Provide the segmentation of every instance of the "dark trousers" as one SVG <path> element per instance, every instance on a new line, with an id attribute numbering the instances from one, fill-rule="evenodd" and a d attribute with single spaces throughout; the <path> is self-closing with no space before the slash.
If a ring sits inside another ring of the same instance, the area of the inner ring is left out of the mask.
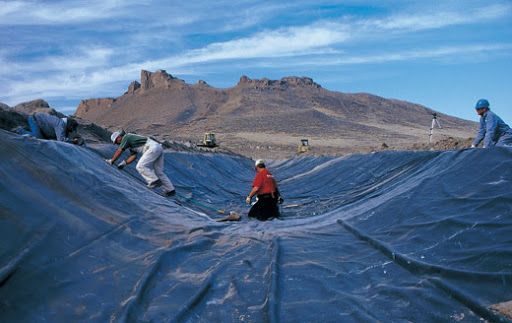
<path id="1" fill-rule="evenodd" d="M 30 135 L 36 138 L 42 139 L 46 139 L 45 138 L 42 133 L 38 124 L 37 121 L 33 115 L 32 115 L 28 117 L 28 121 L 27 119 L 30 129 Z"/>
<path id="2" fill-rule="evenodd" d="M 251 208 L 249 212 L 248 216 L 256 218 L 259 220 L 264 221 L 273 218 L 279 217 L 279 210 L 277 204 L 277 199 L 272 197 L 271 194 L 265 194 L 261 195 L 258 195 L 258 200 Z"/>

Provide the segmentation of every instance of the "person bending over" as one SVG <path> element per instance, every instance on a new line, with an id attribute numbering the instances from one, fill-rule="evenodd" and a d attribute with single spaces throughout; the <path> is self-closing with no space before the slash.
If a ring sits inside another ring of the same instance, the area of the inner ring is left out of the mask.
<path id="1" fill-rule="evenodd" d="M 148 188 L 154 188 L 162 186 L 164 190 L 162 196 L 171 196 L 175 195 L 175 187 L 164 172 L 164 159 L 163 148 L 161 144 L 151 138 L 130 133 L 124 133 L 116 131 L 110 136 L 113 143 L 120 146 L 115 152 L 111 159 L 106 160 L 111 166 L 121 156 L 124 150 L 130 149 L 130 156 L 116 165 L 120 170 L 132 162 L 137 158 L 137 153 L 143 154 L 137 163 L 136 168 L 139 173 L 145 180 Z"/>

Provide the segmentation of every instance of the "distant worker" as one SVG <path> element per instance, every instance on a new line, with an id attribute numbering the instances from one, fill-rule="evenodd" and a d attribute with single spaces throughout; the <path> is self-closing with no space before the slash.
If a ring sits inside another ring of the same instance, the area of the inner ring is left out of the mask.
<path id="1" fill-rule="evenodd" d="M 30 133 L 23 129 L 18 129 L 17 131 L 22 134 L 32 136 L 41 139 L 50 139 L 77 144 L 83 144 L 82 138 L 76 133 L 78 124 L 73 118 L 69 117 L 60 118 L 50 114 L 42 112 L 37 112 L 27 118 L 30 129 Z"/>
<path id="2" fill-rule="evenodd" d="M 148 188 L 155 188 L 161 186 L 164 188 L 162 196 L 171 196 L 176 195 L 175 188 L 170 180 L 164 172 L 164 159 L 163 148 L 161 144 L 151 138 L 130 133 L 119 132 L 117 131 L 110 136 L 113 143 L 119 145 L 112 158 L 106 160 L 111 166 L 121 156 L 124 150 L 130 149 L 130 156 L 117 165 L 118 169 L 122 169 L 127 165 L 134 161 L 137 157 L 137 153 L 143 154 L 137 163 L 136 168 L 139 173 L 145 180 Z"/>
<path id="3" fill-rule="evenodd" d="M 475 107 L 477 113 L 480 117 L 479 129 L 471 147 L 474 148 L 483 140 L 483 148 L 489 148 L 495 146 L 505 146 L 512 147 L 512 130 L 502 119 L 490 110 L 489 103 L 486 99 L 479 99 Z"/>
<path id="4" fill-rule="evenodd" d="M 251 205 L 251 200 L 253 196 L 257 195 L 257 201 L 251 208 L 248 215 L 249 217 L 253 217 L 263 221 L 266 220 L 279 217 L 279 211 L 277 203 L 282 203 L 282 199 L 280 196 L 275 179 L 272 175 L 266 168 L 264 160 L 258 159 L 255 163 L 256 174 L 252 184 L 252 189 L 246 199 L 246 203 Z"/>

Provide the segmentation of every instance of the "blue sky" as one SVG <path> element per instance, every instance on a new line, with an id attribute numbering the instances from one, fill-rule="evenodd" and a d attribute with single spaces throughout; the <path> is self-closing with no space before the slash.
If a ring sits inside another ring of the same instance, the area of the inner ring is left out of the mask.
<path id="1" fill-rule="evenodd" d="M 365 92 L 422 104 L 444 113 L 475 121 L 479 119 L 473 109 L 475 102 L 482 97 L 490 101 L 492 109 L 512 126 L 512 0 L 453 0 L 407 1 L 403 0 L 331 1 L 314 0 L 280 1 L 243 0 L 239 1 L 172 1 L 148 0 L 28 1 L 0 1 L 0 102 L 13 106 L 19 103 L 39 98 L 46 100 L 56 109 L 68 114 L 73 112 L 81 99 L 121 96 L 131 81 L 140 79 L 140 69 L 154 71 L 161 68 L 191 84 L 203 79 L 214 87 L 224 88 L 236 85 L 241 75 L 257 78 L 279 79 L 286 76 L 309 76 L 326 89 L 343 92 Z"/>

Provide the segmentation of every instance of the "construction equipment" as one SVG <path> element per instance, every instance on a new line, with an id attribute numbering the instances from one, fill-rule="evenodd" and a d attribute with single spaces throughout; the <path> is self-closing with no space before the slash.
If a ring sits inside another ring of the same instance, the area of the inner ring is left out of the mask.
<path id="1" fill-rule="evenodd" d="M 433 118 L 432 119 L 429 135 L 429 143 L 432 144 L 433 131 L 436 125 L 439 129 L 443 129 L 442 128 L 437 118 L 437 113 L 432 113 Z"/>
<path id="2" fill-rule="evenodd" d="M 215 135 L 214 133 L 205 133 L 204 136 L 203 141 L 196 146 L 204 147 L 208 147 L 210 148 L 217 147 Z"/>
<path id="3" fill-rule="evenodd" d="M 303 153 L 308 152 L 310 148 L 309 144 L 308 139 L 301 139 L 301 143 L 298 146 L 297 153 Z"/>

